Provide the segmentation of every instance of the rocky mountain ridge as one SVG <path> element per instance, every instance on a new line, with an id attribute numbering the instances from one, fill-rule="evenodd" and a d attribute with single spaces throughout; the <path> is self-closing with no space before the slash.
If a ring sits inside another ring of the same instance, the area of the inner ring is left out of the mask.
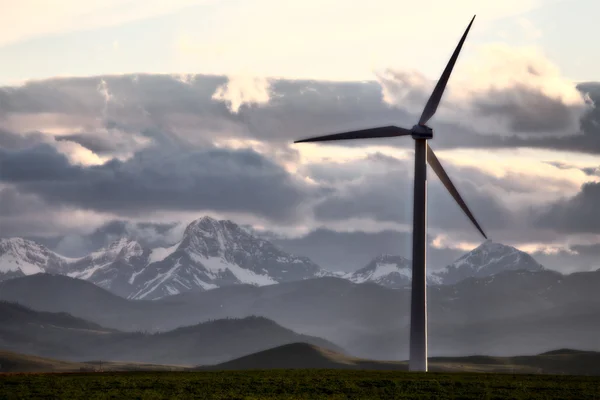
<path id="1" fill-rule="evenodd" d="M 20 238 L 0 239 L 0 280 L 43 272 L 64 275 L 89 281 L 124 298 L 151 300 L 192 291 L 203 291 L 231 285 L 244 284 L 259 286 L 330 276 L 344 278 L 356 283 L 370 282 L 394 289 L 410 286 L 412 267 L 410 259 L 397 255 L 379 255 L 364 267 L 352 273 L 333 272 L 322 268 L 306 257 L 289 254 L 265 239 L 231 221 L 204 217 L 189 223 L 180 241 L 168 247 L 148 248 L 133 239 L 123 237 L 104 248 L 77 259 L 64 257 L 35 242 Z M 509 270 L 539 271 L 544 268 L 529 255 L 508 245 L 487 241 L 441 270 L 428 272 L 428 285 L 453 284 L 471 277 L 485 277 Z"/>
<path id="2" fill-rule="evenodd" d="M 71 259 L 61 256 L 34 242 L 19 238 L 0 240 L 0 280 L 42 272 L 63 274 L 72 277 L 87 280 L 125 298 L 150 300 L 189 291 L 206 290 L 234 284 L 266 285 L 331 275 L 308 258 L 288 254 L 267 241 L 252 234 L 231 221 L 219 221 L 210 217 L 204 217 L 188 224 L 181 241 L 167 248 L 145 248 L 139 243 L 128 238 L 122 238 L 99 250 L 79 259 Z"/>

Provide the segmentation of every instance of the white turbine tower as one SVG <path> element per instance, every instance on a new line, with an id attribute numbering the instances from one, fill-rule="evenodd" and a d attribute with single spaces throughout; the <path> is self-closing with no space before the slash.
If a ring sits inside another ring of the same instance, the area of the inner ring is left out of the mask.
<path id="1" fill-rule="evenodd" d="M 427 371 L 427 313 L 426 290 L 426 211 L 427 193 L 426 164 L 428 163 L 461 208 L 483 236 L 487 237 L 456 189 L 426 140 L 433 139 L 433 130 L 426 124 L 435 113 L 446 86 L 455 63 L 475 17 L 474 16 L 463 35 L 433 91 L 425 107 L 418 123 L 410 129 L 393 126 L 378 127 L 299 140 L 294 143 L 309 142 L 375 138 L 405 136 L 411 135 L 415 142 L 415 158 L 414 181 L 412 279 L 411 308 L 410 352 L 409 371 Z"/>

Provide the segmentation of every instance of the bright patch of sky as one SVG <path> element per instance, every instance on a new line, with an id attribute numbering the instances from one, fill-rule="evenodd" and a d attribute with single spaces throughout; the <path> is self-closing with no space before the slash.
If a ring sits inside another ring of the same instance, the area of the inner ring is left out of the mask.
<path id="1" fill-rule="evenodd" d="M 242 1 L 177 0 L 169 2 L 132 0 L 124 1 L 111 0 L 80 2 L 61 0 L 51 3 L 38 0 L 23 0 L 10 6 L 0 19 L 0 59 L 4 60 L 0 84 L 14 84 L 24 80 L 60 76 L 80 76 L 142 72 L 153 73 L 198 73 L 340 80 L 365 80 L 374 78 L 373 71 L 385 68 L 416 69 L 435 80 L 473 13 L 477 17 L 464 52 L 464 58 L 473 57 L 476 47 L 500 41 L 515 46 L 539 46 L 568 77 L 576 81 L 597 80 L 596 71 L 600 55 L 590 49 L 595 17 L 600 10 L 600 3 L 590 0 L 506 0 L 499 2 L 468 0 L 455 1 L 449 9 L 444 0 L 404 1 L 380 0 L 353 2 L 338 0 L 313 0 L 291 1 L 262 0 Z"/>

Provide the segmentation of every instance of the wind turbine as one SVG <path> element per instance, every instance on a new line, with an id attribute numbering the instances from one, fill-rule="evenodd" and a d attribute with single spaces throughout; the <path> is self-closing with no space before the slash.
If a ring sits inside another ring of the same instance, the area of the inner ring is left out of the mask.
<path id="1" fill-rule="evenodd" d="M 413 236 L 411 312 L 410 349 L 409 371 L 427 371 L 427 313 L 426 290 L 426 211 L 427 193 L 426 164 L 428 163 L 457 203 L 483 236 L 487 237 L 463 200 L 426 140 L 433 139 L 433 129 L 426 125 L 430 118 L 435 114 L 455 63 L 475 17 L 474 16 L 459 42 L 422 112 L 419 122 L 410 129 L 393 126 L 378 127 L 316 137 L 295 141 L 294 143 L 390 137 L 406 136 L 410 135 L 415 141 L 414 195 L 413 214 Z"/>

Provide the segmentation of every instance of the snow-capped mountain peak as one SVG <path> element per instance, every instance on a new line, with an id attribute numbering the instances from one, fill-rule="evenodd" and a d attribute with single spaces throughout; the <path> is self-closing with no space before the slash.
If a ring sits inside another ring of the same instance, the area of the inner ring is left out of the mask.
<path id="1" fill-rule="evenodd" d="M 144 250 L 140 244 L 136 241 L 122 236 L 121 238 L 111 243 L 106 247 L 92 253 L 81 259 L 88 259 L 94 262 L 111 262 L 119 258 L 123 259 L 127 261 L 132 257 L 141 256 Z"/>
<path id="2" fill-rule="evenodd" d="M 0 239 L 0 280 L 41 272 L 56 273 L 90 281 L 121 296 L 134 299 L 154 299 L 194 290 L 207 290 L 228 285 L 247 284 L 259 286 L 322 277 L 339 277 L 358 283 L 370 282 L 393 288 L 402 288 L 410 285 L 412 276 L 412 261 L 399 255 L 381 254 L 364 267 L 352 273 L 334 272 L 322 269 L 308 258 L 287 253 L 267 240 L 258 236 L 251 230 L 242 227 L 229 220 L 219 220 L 209 217 L 204 217 L 190 223 L 186 228 L 181 241 L 167 247 L 146 248 L 132 238 L 122 237 L 103 248 L 77 260 L 63 257 L 32 241 L 20 238 Z M 531 256 L 513 247 L 490 241 L 486 241 L 448 266 L 439 271 L 428 271 L 427 281 L 429 285 L 452 284 L 469 277 L 488 277 L 507 270 L 538 271 L 544 269 Z"/>
<path id="3" fill-rule="evenodd" d="M 32 241 L 21 238 L 0 239 L 0 280 L 8 278 L 45 272 L 61 273 L 67 264 L 72 260 L 54 253 L 46 247 Z"/>
<path id="4" fill-rule="evenodd" d="M 229 220 L 219 220 L 209 217 L 204 217 L 189 223 L 185 230 L 181 241 L 169 247 L 144 250 L 127 241 L 120 241 L 111 246 L 117 249 L 127 250 L 134 252 L 135 257 L 119 257 L 113 264 L 118 262 L 119 270 L 128 272 L 126 276 L 121 271 L 122 279 L 126 277 L 128 294 L 123 296 L 136 299 L 155 299 L 192 290 L 205 290 L 233 284 L 265 285 L 320 276 L 323 270 L 306 257 L 299 257 L 286 253 L 266 240 L 255 236 L 250 232 Z M 102 265 L 87 269 L 93 274 L 90 279 L 100 279 L 98 273 L 112 267 Z M 106 286 L 112 281 L 102 278 L 102 285 Z"/>
<path id="5" fill-rule="evenodd" d="M 467 253 L 445 268 L 437 271 L 427 271 L 427 281 L 428 285 L 453 284 L 470 277 L 485 277 L 509 270 L 516 270 L 539 271 L 545 269 L 529 255 L 513 247 L 487 240 L 478 247 Z M 347 275 L 345 277 L 356 283 L 369 282 L 377 283 L 390 288 L 400 288 L 410 285 L 412 278 L 412 262 L 404 257 L 384 254 L 377 257 L 365 267 Z"/>
<path id="6" fill-rule="evenodd" d="M 185 230 L 180 247 L 186 250 L 188 253 L 216 257 L 224 256 L 228 248 L 237 244 L 235 240 L 231 240 L 236 233 L 236 229 L 241 232 L 238 225 L 233 226 L 224 221 L 219 221 L 211 217 L 204 217 L 190 223 Z"/>
<path id="7" fill-rule="evenodd" d="M 497 273 L 509 270 L 516 270 L 539 271 L 545 268 L 528 254 L 510 246 L 487 240 L 476 248 L 462 256 L 453 263 L 441 270 L 433 273 L 432 275 L 439 277 L 444 284 L 452 284 L 469 277 L 484 277 L 493 275 Z"/>
<path id="8" fill-rule="evenodd" d="M 411 283 L 412 269 L 411 261 L 401 256 L 383 254 L 375 258 L 366 266 L 349 275 L 349 279 L 356 283 L 371 282 L 390 287 L 403 287 Z"/>

